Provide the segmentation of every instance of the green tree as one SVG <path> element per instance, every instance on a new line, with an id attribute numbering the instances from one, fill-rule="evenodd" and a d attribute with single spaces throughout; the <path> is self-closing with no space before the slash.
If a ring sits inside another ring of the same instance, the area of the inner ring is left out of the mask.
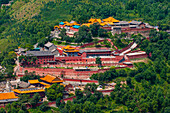
<path id="1" fill-rule="evenodd" d="M 5 109 L 4 108 L 0 108 L 0 113 L 6 113 Z"/>
<path id="2" fill-rule="evenodd" d="M 100 57 L 97 57 L 96 60 L 96 64 L 98 64 L 99 68 L 102 64 L 102 62 Z"/>
<path id="3" fill-rule="evenodd" d="M 108 37 L 107 30 L 100 28 L 98 31 L 98 36 L 101 37 Z"/>
<path id="4" fill-rule="evenodd" d="M 40 100 L 41 96 L 37 93 L 35 94 L 34 95 L 29 101 L 29 103 L 33 106 L 31 107 L 35 107 L 35 106 Z"/>
<path id="5" fill-rule="evenodd" d="M 92 37 L 90 32 L 89 34 L 89 28 L 86 26 L 81 26 L 79 29 L 78 33 L 75 34 L 75 42 L 78 43 L 84 42 L 83 43 L 87 42 L 91 42 L 92 41 Z"/>
<path id="6" fill-rule="evenodd" d="M 57 98 L 61 98 L 62 100 L 63 96 L 63 93 L 64 89 L 63 85 L 60 85 L 56 83 L 54 84 L 49 88 L 47 89 L 47 93 L 46 93 L 48 101 L 49 100 L 56 100 Z"/>
<path id="7" fill-rule="evenodd" d="M 61 37 L 61 40 L 64 40 L 66 36 L 66 29 L 61 29 L 59 36 Z"/>
<path id="8" fill-rule="evenodd" d="M 133 86 L 131 82 L 131 78 L 129 76 L 126 80 L 127 84 L 131 89 Z"/>
<path id="9" fill-rule="evenodd" d="M 75 94 L 77 99 L 79 99 L 83 97 L 83 92 L 77 89 L 76 88 Z"/>
<path id="10" fill-rule="evenodd" d="M 90 30 L 91 32 L 93 37 L 97 37 L 98 35 L 98 31 L 100 27 L 101 26 L 97 23 L 92 24 L 94 25 L 90 25 Z"/>
<path id="11" fill-rule="evenodd" d="M 97 85 L 95 83 L 89 84 L 91 83 L 87 83 L 84 89 L 85 90 L 93 92 L 97 89 Z"/>
<path id="12" fill-rule="evenodd" d="M 48 110 L 48 103 L 49 102 L 45 101 L 39 106 L 40 110 L 44 112 Z"/>
<path id="13" fill-rule="evenodd" d="M 61 98 L 57 98 L 56 101 L 56 106 L 59 107 L 61 103 L 60 100 L 61 102 Z"/>

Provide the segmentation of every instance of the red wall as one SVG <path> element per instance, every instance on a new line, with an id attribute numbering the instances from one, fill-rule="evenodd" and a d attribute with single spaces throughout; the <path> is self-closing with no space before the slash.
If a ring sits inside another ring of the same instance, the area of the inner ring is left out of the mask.
<path id="1" fill-rule="evenodd" d="M 71 78 L 78 79 L 87 79 L 93 74 L 98 73 L 102 73 L 110 69 L 100 69 L 96 71 L 76 71 L 73 69 L 61 69 L 53 68 L 55 69 L 49 68 L 45 69 L 41 68 L 24 68 L 24 69 L 23 73 L 25 70 L 28 70 L 28 72 L 32 72 L 34 71 L 41 76 L 49 74 L 56 76 L 60 76 L 59 77 L 63 74 L 64 76 L 62 77 L 67 78 L 73 79 Z M 119 69 L 127 67 L 131 67 L 132 66 L 124 65 L 126 67 L 118 67 L 114 69 Z M 121 65 L 123 65 L 122 63 Z"/>
<path id="2" fill-rule="evenodd" d="M 126 32 L 139 31 L 149 31 L 153 28 L 127 28 L 129 29 L 125 29 L 120 32 L 122 32 L 126 33 Z"/>
<path id="3" fill-rule="evenodd" d="M 44 64 L 44 61 L 46 65 L 48 62 L 46 61 L 55 61 L 54 55 L 51 56 L 40 56 L 36 57 L 39 59 L 37 61 L 36 59 L 36 63 L 37 65 L 39 61 L 39 64 Z"/>

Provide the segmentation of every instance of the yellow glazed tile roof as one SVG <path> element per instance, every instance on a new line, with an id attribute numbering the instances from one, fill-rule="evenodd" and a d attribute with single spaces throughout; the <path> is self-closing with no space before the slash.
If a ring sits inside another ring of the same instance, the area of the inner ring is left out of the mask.
<path id="1" fill-rule="evenodd" d="M 100 19 L 95 19 L 91 18 L 91 20 L 90 18 L 88 22 L 93 23 L 97 22 L 100 23 L 103 21 Z"/>
<path id="2" fill-rule="evenodd" d="M 62 83 L 59 84 L 64 86 L 63 87 L 67 86 L 66 85 Z"/>
<path id="3" fill-rule="evenodd" d="M 131 21 L 127 22 L 129 23 L 133 22 Z"/>
<path id="4" fill-rule="evenodd" d="M 49 85 L 45 86 L 45 88 L 50 88 L 51 86 L 52 85 Z"/>
<path id="5" fill-rule="evenodd" d="M 55 78 L 56 77 L 49 75 L 47 75 L 43 78 L 39 78 L 42 80 L 52 83 L 52 82 Z"/>
<path id="6" fill-rule="evenodd" d="M 94 24 L 92 23 L 85 23 L 80 26 L 84 26 L 83 25 L 90 27 L 90 25 Z"/>
<path id="7" fill-rule="evenodd" d="M 75 49 L 75 48 L 70 46 L 70 45 L 65 46 L 67 47 L 63 47 L 63 49 Z"/>
<path id="8" fill-rule="evenodd" d="M 45 92 L 45 90 L 43 89 L 38 89 L 34 90 L 35 88 L 29 88 L 29 89 L 25 89 L 25 92 L 23 88 L 22 90 L 20 89 L 14 89 L 13 91 L 20 94 L 32 93 L 41 92 Z M 32 89 L 34 89 L 32 90 L 30 89 Z"/>
<path id="9" fill-rule="evenodd" d="M 29 84 L 35 84 L 39 83 L 38 79 L 34 80 L 29 80 L 27 81 L 31 83 Z"/>
<path id="10" fill-rule="evenodd" d="M 0 100 L 13 99 L 20 98 L 16 96 L 15 96 L 14 92 L 9 92 L 5 93 L 0 93 Z"/>
<path id="11" fill-rule="evenodd" d="M 43 82 L 41 82 L 39 83 L 45 86 L 51 85 Z"/>
<path id="12" fill-rule="evenodd" d="M 64 81 L 62 80 L 58 80 L 60 81 L 54 81 L 51 83 L 60 83 Z"/>
<path id="13" fill-rule="evenodd" d="M 117 20 L 112 17 L 107 17 L 109 18 L 103 19 L 103 21 L 108 22 L 119 22 L 119 20 Z"/>
<path id="14" fill-rule="evenodd" d="M 97 22 L 101 23 L 103 21 L 101 19 L 97 19 Z"/>
<path id="15" fill-rule="evenodd" d="M 58 28 L 59 28 L 61 27 L 57 25 L 53 27 L 55 28 L 54 29 L 57 27 Z"/>
<path id="16" fill-rule="evenodd" d="M 49 75 L 47 75 L 43 78 L 40 78 L 40 79 L 45 81 L 49 83 L 55 83 L 62 82 L 64 81 L 60 79 L 60 78 Z M 56 79 L 58 80 L 55 80 Z"/>
<path id="17" fill-rule="evenodd" d="M 79 50 L 67 50 L 64 52 L 79 52 Z"/>
<path id="18" fill-rule="evenodd" d="M 92 18 L 87 21 L 92 23 L 96 20 Z"/>

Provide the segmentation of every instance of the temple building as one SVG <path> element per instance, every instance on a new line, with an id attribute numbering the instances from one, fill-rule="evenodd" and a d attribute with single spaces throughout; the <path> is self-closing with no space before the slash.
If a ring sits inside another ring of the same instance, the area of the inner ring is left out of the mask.
<path id="1" fill-rule="evenodd" d="M 15 89 L 13 90 L 15 94 L 15 95 L 19 95 L 22 94 L 20 95 L 25 94 L 29 94 L 31 99 L 35 93 L 39 93 L 39 94 L 43 99 L 45 96 L 45 89 L 39 88 L 28 88 L 26 89 Z"/>
<path id="2" fill-rule="evenodd" d="M 55 63 L 55 61 L 54 54 L 52 52 L 48 51 L 27 51 L 26 54 L 26 56 L 34 56 L 38 59 L 35 61 L 35 63 L 40 65 L 41 64 L 46 64 L 50 63 L 52 63 L 50 64 Z"/>
<path id="3" fill-rule="evenodd" d="M 41 81 L 47 84 L 50 84 L 51 85 L 55 83 L 62 83 L 64 81 L 62 80 L 58 77 L 50 75 L 46 75 L 45 77 L 39 79 L 43 80 Z"/>
<path id="4" fill-rule="evenodd" d="M 100 19 L 95 19 L 97 18 L 94 19 L 92 18 L 88 20 L 88 22 L 93 24 L 94 23 L 101 23 L 103 21 Z"/>
<path id="5" fill-rule="evenodd" d="M 46 88 L 51 86 L 52 85 L 42 82 L 41 82 L 37 79 L 33 80 L 29 80 L 27 81 L 31 84 L 29 85 L 32 85 L 36 87 L 45 87 Z"/>
<path id="6" fill-rule="evenodd" d="M 108 18 L 102 20 L 105 22 L 109 22 L 118 23 L 120 21 L 118 20 L 117 20 L 112 17 L 108 17 Z"/>
<path id="7" fill-rule="evenodd" d="M 108 49 L 109 50 L 103 49 L 97 49 L 95 50 L 80 50 L 79 53 L 83 55 L 81 56 L 84 56 L 88 58 L 91 57 L 95 58 L 96 57 L 107 56 L 111 56 L 112 52 L 112 51 Z"/>
<path id="8" fill-rule="evenodd" d="M 16 96 L 15 96 L 14 92 L 8 92 L 4 93 L 0 93 L 0 106 L 5 106 L 6 104 L 11 103 L 15 101 L 18 101 L 18 97 Z"/>
<path id="9" fill-rule="evenodd" d="M 49 51 L 53 54 L 55 55 L 53 56 L 59 56 L 59 53 L 57 49 L 57 46 L 50 42 L 49 42 L 44 45 L 45 49 L 45 51 Z"/>
<path id="10" fill-rule="evenodd" d="M 63 52 L 65 55 L 66 56 L 78 56 L 78 52 L 80 51 L 75 48 L 68 45 L 69 46 L 63 47 Z"/>

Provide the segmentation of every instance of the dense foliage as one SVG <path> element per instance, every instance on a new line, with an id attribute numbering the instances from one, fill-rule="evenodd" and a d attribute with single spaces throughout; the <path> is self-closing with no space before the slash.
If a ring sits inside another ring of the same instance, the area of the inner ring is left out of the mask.
<path id="1" fill-rule="evenodd" d="M 103 96 L 103 94 L 95 90 L 93 95 L 90 91 L 90 89 L 86 88 L 84 93 L 84 95 L 82 91 L 78 90 L 76 90 L 76 94 L 75 92 L 77 98 L 73 100 L 73 102 L 68 101 L 67 103 L 60 103 L 58 107 L 60 108 L 60 112 L 63 113 L 81 112 L 84 113 L 91 113 L 89 112 L 97 113 L 112 112 L 110 113 L 118 112 L 122 113 L 131 112 L 135 113 L 142 112 L 142 113 L 149 112 L 159 112 L 157 111 L 164 112 L 168 112 L 169 107 L 169 102 L 168 97 L 169 99 L 168 91 L 170 90 L 166 86 L 166 90 L 168 89 L 166 92 L 163 88 L 156 85 L 152 86 L 147 81 L 143 81 L 141 86 L 140 84 L 135 84 L 135 86 L 132 90 L 128 85 L 123 84 L 122 86 L 118 81 L 113 92 L 111 92 L 110 96 Z"/>
<path id="2" fill-rule="evenodd" d="M 37 76 L 35 72 L 28 72 L 26 69 L 25 74 L 25 76 L 21 77 L 20 80 L 26 82 L 28 82 L 28 80 L 32 80 L 36 79 L 40 80 L 40 76 L 38 74 Z"/>
<path id="3" fill-rule="evenodd" d="M 112 1 L 108 0 L 102 1 L 104 0 L 96 0 L 84 1 L 79 0 L 79 1 L 74 0 L 66 1 L 62 1 L 58 0 L 60 1 L 48 1 L 46 2 L 42 1 L 42 6 L 40 6 L 41 8 L 40 13 L 34 15 L 30 15 L 28 20 L 26 17 L 25 20 L 21 20 L 21 21 L 15 16 L 16 14 L 17 10 L 16 12 L 12 12 L 12 8 L 8 7 L 1 9 L 0 14 L 0 30 L 1 36 L 0 34 L 1 39 L 5 39 L 5 43 L 7 40 L 10 44 L 7 47 L 12 45 L 15 46 L 20 46 L 25 47 L 25 46 L 30 44 L 34 44 L 40 39 L 44 37 L 49 36 L 50 32 L 55 24 L 60 21 L 65 20 L 69 21 L 70 20 L 74 20 L 81 23 L 86 21 L 92 17 L 101 18 L 101 19 L 106 18 L 110 16 L 112 16 L 117 19 L 122 20 L 130 20 L 135 19 L 140 20 L 151 23 L 153 25 L 159 25 L 160 29 L 169 29 L 169 13 L 168 7 L 169 3 L 167 0 L 163 0 L 159 1 L 153 0 L 154 1 L 146 0 L 142 1 L 138 0 L 130 0 L 132 1 L 125 0 L 121 1 L 117 0 Z M 26 5 L 32 4 L 32 2 L 25 0 L 25 5 Z M 15 6 L 18 2 L 22 1 L 18 1 L 13 4 Z M 92 36 L 96 36 L 95 32 Z M 4 48 L 0 50 L 2 50 L 6 49 L 6 47 Z"/>
<path id="4" fill-rule="evenodd" d="M 65 20 L 62 15 L 69 15 L 68 18 L 70 20 L 74 20 L 80 23 L 87 22 L 87 20 L 91 18 L 91 17 L 102 18 L 102 19 L 111 16 L 115 17 L 116 19 L 123 20 L 129 20 L 134 19 L 146 21 L 154 25 L 158 25 L 163 29 L 169 29 L 169 21 L 168 23 L 169 17 L 169 11 L 168 7 L 169 3 L 168 0 L 160 0 L 162 1 L 152 0 L 153 1 L 147 0 L 142 1 L 140 0 L 122 0 L 124 1 L 117 0 L 111 1 L 113 0 L 104 0 L 106 1 L 100 0 L 75 0 L 71 0 L 69 1 L 57 1 L 57 5 L 53 5 L 56 3 L 54 2 L 50 2 L 46 4 L 46 6 L 42 11 L 43 16 L 48 13 L 51 12 L 58 10 L 61 15 L 61 16 L 57 17 L 61 20 Z M 52 15 L 54 13 L 48 14 L 49 17 L 46 17 L 46 19 L 50 19 L 53 17 L 55 17 L 60 14 Z M 64 12 L 60 11 L 64 10 Z M 65 9 L 62 8 L 66 7 Z"/>
<path id="5" fill-rule="evenodd" d="M 62 85 L 60 85 L 56 83 L 55 85 L 54 83 L 51 87 L 47 89 L 46 94 L 48 100 L 53 101 L 57 99 L 61 100 L 63 97 L 64 90 L 64 86 Z"/>
<path id="6" fill-rule="evenodd" d="M 92 74 L 91 79 L 94 79 L 99 80 L 99 83 L 102 84 L 121 78 L 126 78 L 127 86 L 119 87 L 122 85 L 118 83 L 116 84 L 114 92 L 111 93 L 111 97 L 116 104 L 120 105 L 124 105 L 126 106 L 128 111 L 136 113 L 137 112 L 168 112 L 169 100 L 168 101 L 169 95 L 168 96 L 170 79 L 169 57 L 169 46 L 170 42 L 169 35 L 165 32 L 160 32 L 152 31 L 150 35 L 152 37 L 149 42 L 146 38 L 143 42 L 138 45 L 149 54 L 150 53 L 153 55 L 149 58 L 152 59 L 146 63 L 137 63 L 133 65 L 135 65 L 135 69 L 131 70 L 132 69 L 122 69 L 118 70 L 112 69 L 103 73 Z"/>

